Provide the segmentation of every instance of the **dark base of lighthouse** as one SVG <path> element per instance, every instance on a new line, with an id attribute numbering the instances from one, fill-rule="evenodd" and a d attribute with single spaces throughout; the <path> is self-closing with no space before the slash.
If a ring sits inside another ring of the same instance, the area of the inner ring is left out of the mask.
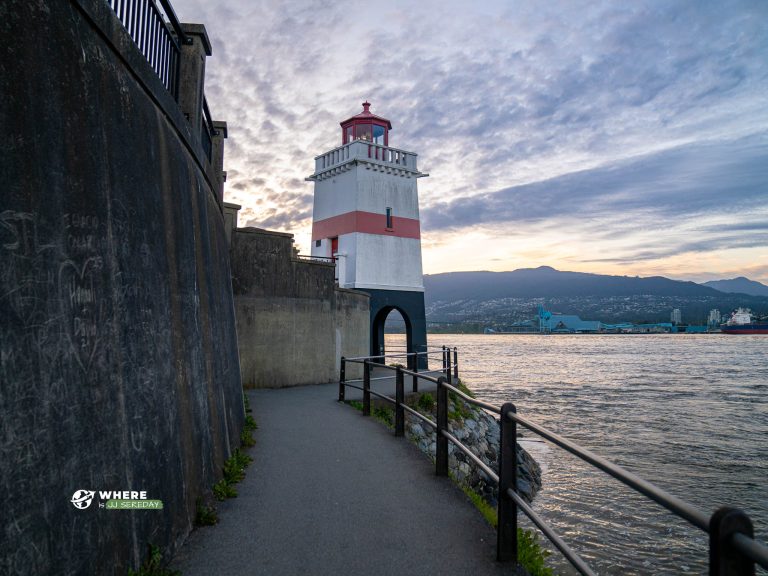
<path id="1" fill-rule="evenodd" d="M 406 324 L 407 347 L 408 352 L 425 352 L 427 343 L 424 292 L 371 289 L 363 289 L 371 296 L 370 303 L 371 335 L 371 355 L 377 355 L 384 352 L 384 330 L 386 318 L 392 310 L 397 310 L 402 316 Z M 419 356 L 419 369 L 427 369 L 427 356 Z"/>

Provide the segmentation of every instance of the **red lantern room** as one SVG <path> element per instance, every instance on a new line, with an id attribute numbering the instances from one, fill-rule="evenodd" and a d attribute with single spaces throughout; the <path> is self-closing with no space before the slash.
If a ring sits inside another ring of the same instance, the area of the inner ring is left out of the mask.
<path id="1" fill-rule="evenodd" d="M 366 101 L 362 104 L 363 108 L 363 112 L 346 120 L 341 122 L 342 134 L 342 144 L 346 144 L 356 140 L 363 140 L 388 147 L 388 132 L 393 128 L 389 120 L 373 114 L 369 111 L 370 103 Z"/>

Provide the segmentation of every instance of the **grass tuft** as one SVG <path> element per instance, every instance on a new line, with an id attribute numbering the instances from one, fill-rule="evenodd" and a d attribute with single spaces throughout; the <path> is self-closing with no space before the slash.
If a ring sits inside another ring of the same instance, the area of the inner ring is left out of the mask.
<path id="1" fill-rule="evenodd" d="M 195 523 L 199 526 L 204 526 L 215 525 L 218 521 L 217 511 L 215 507 L 206 505 L 201 498 L 197 498 L 197 507 Z"/>
<path id="2" fill-rule="evenodd" d="M 216 499 L 220 501 L 223 501 L 229 498 L 237 497 L 237 492 L 235 488 L 224 479 L 220 480 L 220 481 L 213 485 L 213 493 Z"/>
<path id="3" fill-rule="evenodd" d="M 159 547 L 148 543 L 149 549 L 149 556 L 141 566 L 135 571 L 131 569 L 128 570 L 128 576 L 180 576 L 181 572 L 180 571 L 172 570 L 162 567 L 162 554 Z"/>
<path id="4" fill-rule="evenodd" d="M 550 552 L 545 549 L 540 545 L 537 533 L 532 530 L 524 530 L 518 527 L 518 563 L 526 569 L 530 576 L 553 576 L 553 570 L 546 566 L 546 558 L 550 556 Z M 498 521 L 497 510 L 490 505 L 482 496 L 464 484 L 462 489 L 489 524 L 496 528 Z"/>
<path id="5" fill-rule="evenodd" d="M 417 407 L 423 411 L 428 412 L 432 411 L 435 405 L 435 399 L 433 395 L 429 393 L 424 393 L 419 396 L 417 403 Z"/>

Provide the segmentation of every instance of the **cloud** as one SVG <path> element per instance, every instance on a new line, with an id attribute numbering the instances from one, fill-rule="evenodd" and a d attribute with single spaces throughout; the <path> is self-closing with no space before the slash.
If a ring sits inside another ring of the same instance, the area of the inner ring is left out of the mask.
<path id="1" fill-rule="evenodd" d="M 491 193 L 460 197 L 450 201 L 435 203 L 421 212 L 425 229 L 465 228 L 481 224 L 535 222 L 547 221 L 556 225 L 576 219 L 596 220 L 596 228 L 614 228 L 616 223 L 623 229 L 656 223 L 665 225 L 712 212 L 729 213 L 768 209 L 768 195 L 765 187 L 768 180 L 768 132 L 760 136 L 735 141 L 687 145 L 589 170 L 576 172 L 539 182 L 510 187 Z"/>
<path id="2" fill-rule="evenodd" d="M 586 261 L 634 262 L 689 250 L 732 250 L 745 241 L 736 226 L 751 226 L 752 243 L 765 241 L 758 224 L 766 222 L 766 145 L 768 70 L 768 3 L 732 0 L 717 3 L 642 1 L 515 3 L 491 0 L 473 5 L 455 1 L 363 3 L 357 2 L 210 0 L 172 0 L 180 19 L 205 23 L 214 47 L 207 64 L 206 91 L 214 116 L 228 121 L 230 136 L 226 147 L 227 197 L 254 212 L 250 220 L 309 236 L 312 185 L 303 180 L 313 169 L 313 157 L 340 144 L 339 121 L 357 112 L 364 98 L 373 102 L 373 111 L 393 120 L 391 145 L 419 152 L 419 166 L 432 176 L 419 182 L 424 231 L 442 231 L 424 250 L 449 245 L 451 231 L 482 230 L 488 240 L 513 227 L 539 245 L 549 245 L 552 233 L 567 229 L 601 248 L 581 257 Z"/>

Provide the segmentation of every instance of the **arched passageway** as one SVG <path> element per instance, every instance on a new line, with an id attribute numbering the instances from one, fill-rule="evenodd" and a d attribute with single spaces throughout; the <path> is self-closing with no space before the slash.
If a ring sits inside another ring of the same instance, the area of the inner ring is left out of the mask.
<path id="1" fill-rule="evenodd" d="M 389 316 L 396 320 L 398 314 L 402 319 L 400 326 L 404 328 L 406 336 L 406 346 L 409 353 L 426 351 L 426 324 L 424 311 L 423 292 L 406 292 L 372 291 L 371 306 L 371 355 L 385 354 L 385 327 Z M 427 366 L 426 357 L 419 357 L 419 369 Z"/>

